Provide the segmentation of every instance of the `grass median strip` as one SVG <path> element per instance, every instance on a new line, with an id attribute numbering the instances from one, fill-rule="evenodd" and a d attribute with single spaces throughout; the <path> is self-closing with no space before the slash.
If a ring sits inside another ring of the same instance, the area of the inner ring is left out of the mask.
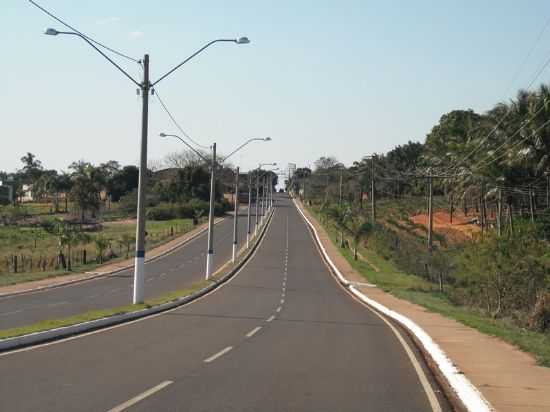
<path id="1" fill-rule="evenodd" d="M 65 318 L 41 321 L 30 325 L 8 329 L 0 330 L 0 341 L 7 339 L 60 328 L 67 327 L 83 323 L 119 315 L 131 313 L 155 307 L 184 298 L 213 284 L 229 273 L 235 265 L 239 265 L 248 256 L 246 248 L 242 248 L 239 254 L 237 261 L 233 266 L 229 261 L 216 271 L 210 279 L 194 283 L 188 288 L 173 291 L 146 301 L 142 304 L 134 305 L 129 305 L 106 309 L 89 311 L 84 313 Z M 255 247 L 261 236 L 257 239 L 254 239 Z"/>
<path id="2" fill-rule="evenodd" d="M 148 300 L 142 304 L 132 305 L 134 304 L 107 309 L 90 311 L 80 314 L 65 318 L 47 320 L 35 323 L 30 325 L 2 330 L 0 330 L 0 339 L 6 339 L 25 335 L 74 325 L 82 323 L 138 311 L 151 308 L 183 298 L 208 286 L 213 283 L 216 279 L 209 281 L 204 281 L 198 282 L 186 289 L 177 290 L 161 296 Z"/>

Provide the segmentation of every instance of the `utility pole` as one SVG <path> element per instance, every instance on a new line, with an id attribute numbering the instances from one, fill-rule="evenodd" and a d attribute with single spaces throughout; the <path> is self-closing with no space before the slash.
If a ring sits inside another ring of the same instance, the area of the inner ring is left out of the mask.
<path id="1" fill-rule="evenodd" d="M 483 178 L 481 182 L 480 197 L 480 204 L 481 230 L 482 240 L 484 237 L 486 224 L 485 203 L 485 184 Z"/>
<path id="2" fill-rule="evenodd" d="M 502 190 L 499 186 L 498 193 L 497 214 L 497 230 L 498 236 L 502 236 L 502 212 L 503 208 L 502 201 Z"/>
<path id="3" fill-rule="evenodd" d="M 238 225 L 239 203 L 239 167 L 236 168 L 235 187 L 234 212 L 233 238 L 232 259 L 232 263 L 234 264 L 236 260 L 236 257 L 238 245 Z"/>
<path id="4" fill-rule="evenodd" d="M 431 173 L 428 178 L 428 216 L 429 214 L 428 223 L 428 250 L 431 254 L 433 243 L 433 187 L 432 182 L 433 178 Z"/>
<path id="5" fill-rule="evenodd" d="M 449 201 L 450 205 L 449 206 L 450 219 L 450 223 L 452 226 L 453 220 L 454 205 L 453 200 L 453 193 L 451 190 L 451 193 L 449 195 Z"/>
<path id="6" fill-rule="evenodd" d="M 213 143 L 212 150 L 211 177 L 210 199 L 209 206 L 208 238 L 207 260 L 206 265 L 206 279 L 209 279 L 213 269 L 213 257 L 214 249 L 213 251 L 214 233 L 214 212 L 215 190 L 215 180 L 216 158 L 216 143 Z"/>
<path id="7" fill-rule="evenodd" d="M 533 190 L 530 186 L 529 188 L 529 200 L 530 212 L 531 222 L 534 223 L 534 197 Z"/>
<path id="8" fill-rule="evenodd" d="M 339 183 L 339 206 L 341 209 L 342 205 L 342 195 L 343 177 L 343 172 L 344 171 L 340 170 Z"/>
<path id="9" fill-rule="evenodd" d="M 374 155 L 372 156 L 371 157 L 371 216 L 372 224 L 374 224 L 376 220 L 376 214 L 375 181 L 375 155 Z"/>
<path id="10" fill-rule="evenodd" d="M 136 248 L 134 272 L 133 303 L 138 304 L 143 303 L 144 299 L 145 249 L 145 201 L 147 178 L 147 150 L 148 128 L 148 117 L 149 95 L 151 86 L 149 78 L 149 55 L 145 54 L 143 61 L 143 65 L 144 77 L 140 87 L 142 96 L 142 125 L 141 138 L 140 161 L 138 184 L 137 209 L 136 242 Z"/>
<path id="11" fill-rule="evenodd" d="M 247 221 L 247 250 L 249 247 L 250 240 L 251 234 L 251 207 L 252 185 L 252 177 L 250 171 L 248 173 L 248 200 Z"/>

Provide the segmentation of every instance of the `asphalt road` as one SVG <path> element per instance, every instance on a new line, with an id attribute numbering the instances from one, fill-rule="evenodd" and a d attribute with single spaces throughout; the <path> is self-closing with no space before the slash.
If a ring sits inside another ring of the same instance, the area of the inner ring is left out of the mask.
<path id="1" fill-rule="evenodd" d="M 427 393 L 438 392 L 429 376 L 424 385 L 397 335 L 379 316 L 356 301 L 340 288 L 324 264 L 301 217 L 287 199 L 281 199 L 265 238 L 254 256 L 236 277 L 216 291 L 189 305 L 154 317 L 53 344 L 12 353 L 0 354 L 0 410 L 13 411 L 268 411 L 413 411 L 450 410 L 438 394 L 430 404 Z M 421 360 L 413 355 L 420 362 L 419 371 L 425 370 Z"/>
<path id="2" fill-rule="evenodd" d="M 0 329 L 22 326 L 45 320 L 62 318 L 83 313 L 91 310 L 104 309 L 131 304 L 133 285 L 133 268 L 108 277 L 101 278 L 62 287 L 9 297 L 0 298 Z M 187 287 L 196 282 L 204 279 L 206 262 L 207 231 L 170 254 L 146 264 L 145 293 L 146 299 L 158 296 L 171 291 Z M 229 215 L 225 220 L 215 225 L 214 244 L 215 248 L 214 265 L 216 270 L 232 258 L 233 217 Z M 239 247 L 246 242 L 247 219 L 246 208 L 239 212 Z M 255 206 L 253 206 L 251 224 L 254 231 Z"/>

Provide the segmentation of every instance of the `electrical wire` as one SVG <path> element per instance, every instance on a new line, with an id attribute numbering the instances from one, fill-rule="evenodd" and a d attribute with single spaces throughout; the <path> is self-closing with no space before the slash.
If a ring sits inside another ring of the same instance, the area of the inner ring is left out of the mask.
<path id="1" fill-rule="evenodd" d="M 496 158 L 483 160 L 474 167 L 478 168 L 483 168 L 488 166 L 492 164 L 503 157 L 507 155 L 510 149 L 514 148 L 532 136 L 543 128 L 550 123 L 550 119 L 549 119 L 539 127 L 529 136 L 524 137 L 507 148 L 507 151 L 506 151 Z M 524 127 L 528 124 L 526 123 L 511 136 L 510 138 L 514 136 Z M 500 146 L 494 152 L 506 145 L 509 142 L 505 142 Z M 494 157 L 494 153 L 490 155 Z"/>
<path id="2" fill-rule="evenodd" d="M 38 4 L 33 0 L 28 0 L 30 3 L 52 18 L 68 28 L 89 40 L 91 42 L 121 57 L 129 60 L 138 64 L 140 61 L 114 49 L 109 47 L 85 34 L 75 28 L 62 20 Z"/>
<path id="3" fill-rule="evenodd" d="M 172 114 L 168 109 L 164 102 L 161 98 L 159 94 L 157 89 L 154 89 L 154 94 L 159 102 L 164 111 L 165 111 L 173 123 L 184 136 L 191 142 L 198 147 L 206 150 L 210 148 L 201 144 L 196 141 L 187 133 L 186 133 L 180 125 Z"/>
<path id="4" fill-rule="evenodd" d="M 500 119 L 490 132 L 482 139 L 480 141 L 476 148 L 462 159 L 450 165 L 447 169 L 447 171 L 455 170 L 474 154 L 481 149 L 483 144 L 487 141 L 504 121 L 512 112 L 512 107 L 510 106 L 508 110 L 504 116 Z M 529 83 L 526 90 L 529 91 L 534 83 L 543 72 L 547 68 L 550 63 L 550 53 L 546 55 L 546 59 L 542 65 L 537 71 L 535 75 Z M 538 42 L 540 38 L 550 23 L 550 17 L 546 23 L 537 41 Z"/>

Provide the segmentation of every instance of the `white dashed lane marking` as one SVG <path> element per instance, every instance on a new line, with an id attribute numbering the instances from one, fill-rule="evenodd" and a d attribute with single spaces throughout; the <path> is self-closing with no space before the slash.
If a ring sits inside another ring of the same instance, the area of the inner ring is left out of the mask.
<path id="1" fill-rule="evenodd" d="M 210 363 L 232 350 L 234 348 L 231 346 L 229 346 L 227 347 L 208 358 L 203 361 L 206 363 Z"/>
<path id="2" fill-rule="evenodd" d="M 259 326 L 255 328 L 246 334 L 246 337 L 249 338 L 253 336 L 255 334 L 260 330 L 263 328 L 260 326 Z"/>

